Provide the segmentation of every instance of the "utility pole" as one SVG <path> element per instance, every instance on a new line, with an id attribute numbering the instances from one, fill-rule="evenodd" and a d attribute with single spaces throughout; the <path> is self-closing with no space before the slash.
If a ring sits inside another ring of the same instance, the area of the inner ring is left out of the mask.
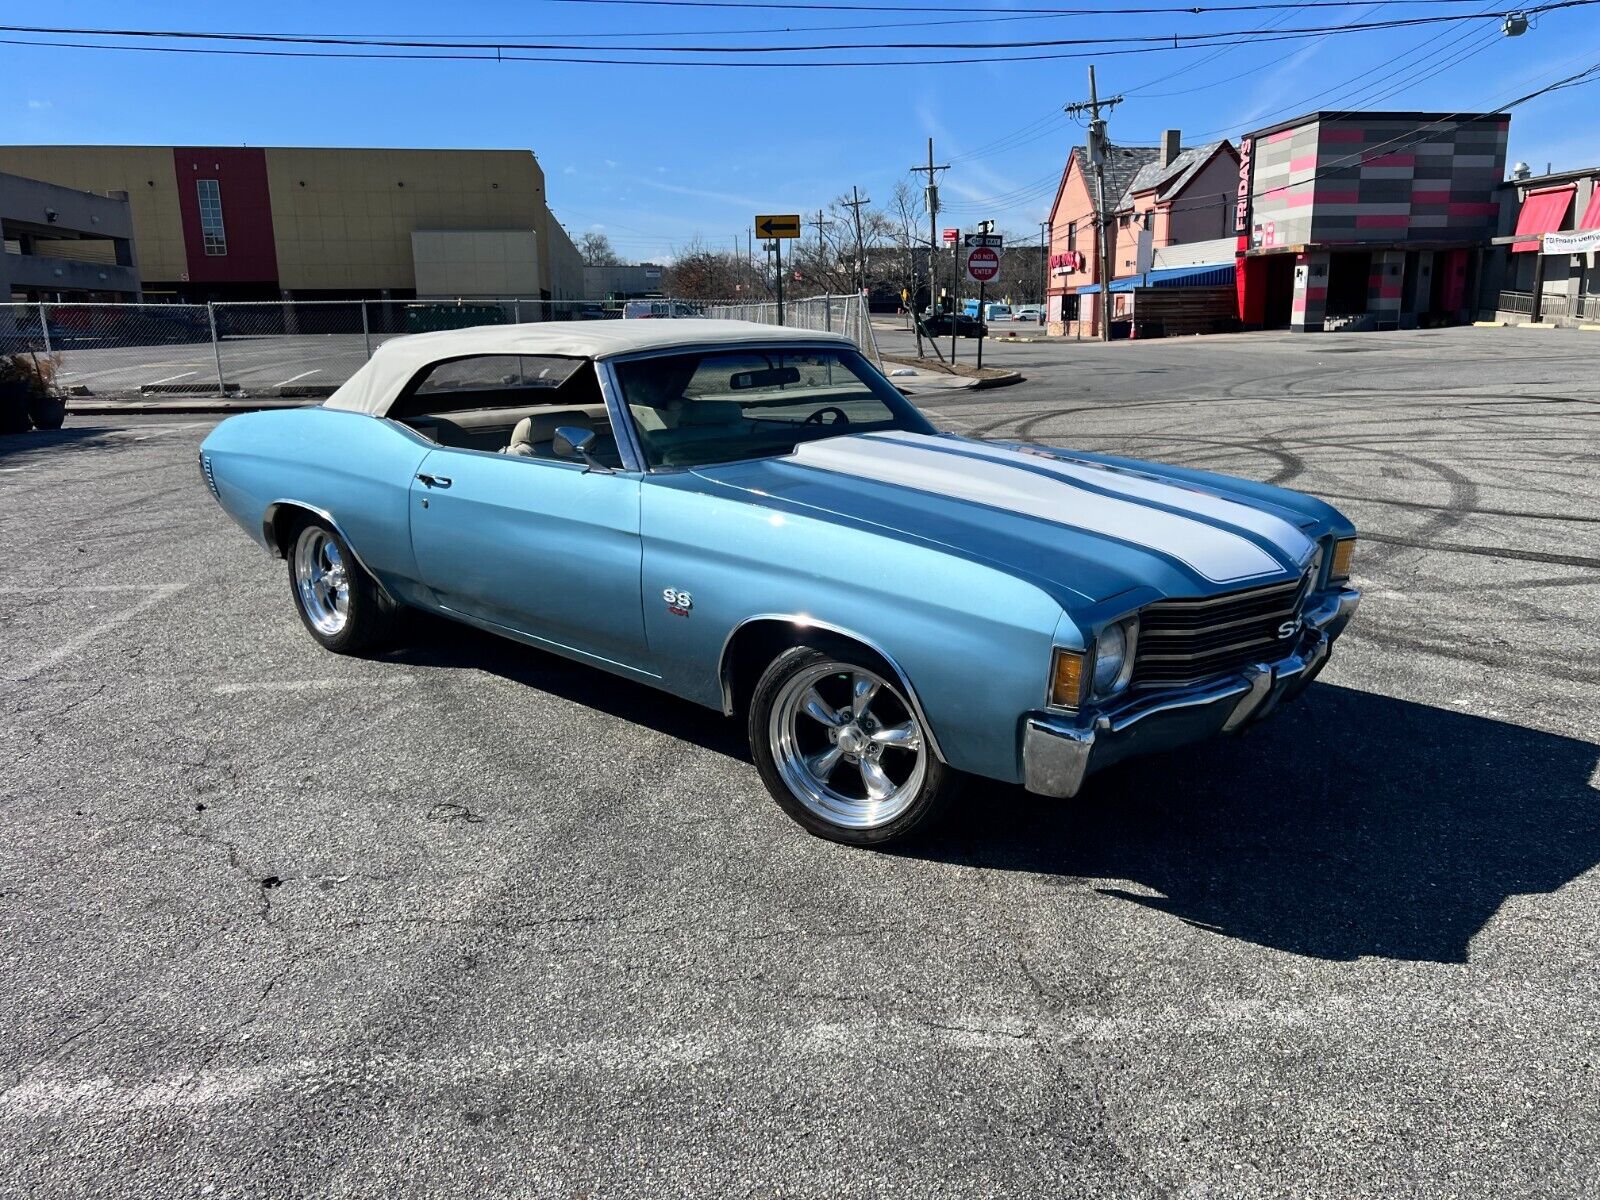
<path id="1" fill-rule="evenodd" d="M 1102 101 L 1098 98 L 1094 65 L 1088 67 L 1090 100 L 1067 105 L 1063 111 L 1074 116 L 1087 112 L 1091 115 L 1088 139 L 1088 155 L 1095 172 L 1096 187 L 1097 273 L 1100 291 L 1097 297 L 1101 340 L 1109 342 L 1110 284 L 1108 256 L 1108 223 L 1110 218 L 1105 197 L 1105 161 L 1109 151 L 1105 120 L 1101 116 L 1101 108 L 1110 110 L 1125 99 L 1120 95 Z"/>
<path id="2" fill-rule="evenodd" d="M 858 187 L 852 186 L 852 200 L 843 202 L 852 208 L 857 250 L 856 259 L 857 266 L 856 275 L 856 288 L 858 293 L 865 290 L 865 261 L 863 232 L 860 213 L 862 206 L 871 203 L 870 197 L 866 198 L 860 197 Z"/>
<path id="3" fill-rule="evenodd" d="M 938 240 L 937 221 L 939 195 L 936 180 L 936 172 L 949 169 L 948 164 L 936 165 L 934 160 L 933 137 L 928 138 L 928 160 L 926 166 L 913 166 L 910 171 L 926 173 L 925 202 L 929 215 L 928 297 L 930 310 L 933 306 L 935 287 L 935 249 Z M 915 296 L 912 297 L 913 323 L 917 335 L 918 357 L 922 356 L 922 324 L 919 313 L 915 311 Z M 934 344 L 935 354 L 939 354 L 938 347 Z"/>
<path id="4" fill-rule="evenodd" d="M 1048 300 L 1049 256 L 1051 240 L 1051 225 L 1050 221 L 1040 222 L 1040 248 L 1041 252 L 1040 273 L 1040 284 L 1041 288 L 1040 305 L 1044 312 L 1044 320 L 1048 321 Z"/>
<path id="5" fill-rule="evenodd" d="M 818 208 L 816 219 L 809 221 L 802 221 L 802 225 L 810 225 L 815 229 L 818 237 L 816 264 L 815 269 L 819 277 L 813 283 L 821 283 L 820 273 L 825 269 L 827 257 L 824 236 L 824 229 L 827 223 L 824 219 L 823 211 Z M 827 291 L 831 292 L 832 288 L 828 286 Z"/>

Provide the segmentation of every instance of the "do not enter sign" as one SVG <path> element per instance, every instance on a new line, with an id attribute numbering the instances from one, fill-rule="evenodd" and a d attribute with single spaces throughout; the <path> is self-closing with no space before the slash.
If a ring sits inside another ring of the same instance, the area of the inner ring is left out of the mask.
<path id="1" fill-rule="evenodd" d="M 986 246 L 978 246 L 970 249 L 966 257 L 966 274 L 969 280 L 979 283 L 992 283 L 999 277 L 1001 261 L 999 253 L 996 249 Z"/>

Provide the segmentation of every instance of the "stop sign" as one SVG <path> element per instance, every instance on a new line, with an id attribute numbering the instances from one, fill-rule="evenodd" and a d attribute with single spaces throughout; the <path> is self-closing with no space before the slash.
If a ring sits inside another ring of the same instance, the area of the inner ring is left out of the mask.
<path id="1" fill-rule="evenodd" d="M 966 260 L 966 275 L 972 282 L 989 283 L 996 280 L 1000 272 L 1000 255 L 995 249 L 985 246 L 980 246 L 969 249 Z"/>

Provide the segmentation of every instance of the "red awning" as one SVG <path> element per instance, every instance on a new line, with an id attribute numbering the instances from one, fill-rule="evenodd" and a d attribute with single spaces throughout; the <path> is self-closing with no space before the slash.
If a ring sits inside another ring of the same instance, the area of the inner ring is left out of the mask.
<path id="1" fill-rule="evenodd" d="M 1592 194 L 1583 219 L 1578 224 L 1577 229 L 1600 229 L 1600 185 L 1596 185 Z"/>
<path id="2" fill-rule="evenodd" d="M 1561 229 L 1568 209 L 1576 192 L 1576 183 L 1562 186 L 1532 191 L 1525 197 L 1514 231 L 1516 235 L 1534 235 L 1532 240 L 1518 241 L 1512 245 L 1512 252 L 1537 251 L 1540 247 L 1539 235 Z"/>

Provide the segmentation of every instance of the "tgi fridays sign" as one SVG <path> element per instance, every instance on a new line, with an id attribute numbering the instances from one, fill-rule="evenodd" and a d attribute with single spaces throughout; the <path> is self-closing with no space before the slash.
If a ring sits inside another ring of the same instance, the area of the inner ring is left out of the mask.
<path id="1" fill-rule="evenodd" d="M 1244 233 L 1250 229 L 1250 204 L 1254 138 L 1244 136 L 1239 143 L 1239 155 L 1240 163 L 1235 216 L 1235 234 Z"/>
<path id="2" fill-rule="evenodd" d="M 1547 256 L 1556 255 L 1566 255 L 1595 254 L 1600 248 L 1600 229 L 1572 232 L 1548 232 L 1543 235 L 1540 253 Z"/>

